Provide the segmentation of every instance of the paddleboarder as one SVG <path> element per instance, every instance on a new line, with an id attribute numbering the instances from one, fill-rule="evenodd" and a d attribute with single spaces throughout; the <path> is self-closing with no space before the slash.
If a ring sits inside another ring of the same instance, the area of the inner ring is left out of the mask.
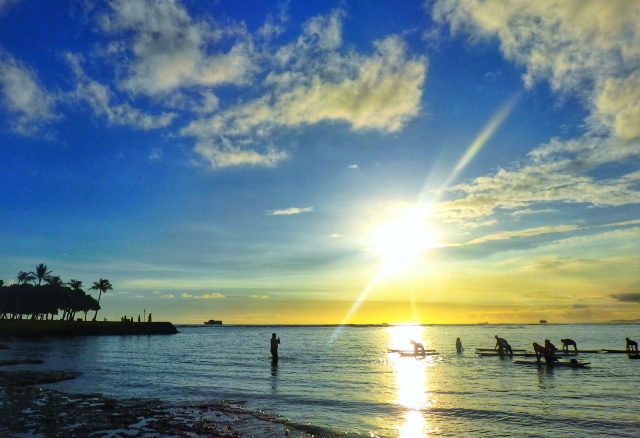
<path id="1" fill-rule="evenodd" d="M 456 347 L 457 353 L 461 353 L 464 349 L 461 342 L 460 338 L 458 337 L 456 340 Z"/>
<path id="2" fill-rule="evenodd" d="M 508 342 L 504 339 L 497 336 L 499 335 L 495 335 L 496 343 L 495 349 L 498 349 L 499 355 L 503 355 L 504 350 L 508 344 Z"/>
<path id="3" fill-rule="evenodd" d="M 575 341 L 570 339 L 561 339 L 562 344 L 562 348 L 563 352 L 565 349 L 568 353 L 569 350 L 569 346 L 571 346 L 571 344 L 574 348 L 574 350 L 577 354 L 577 345 Z"/>
<path id="4" fill-rule="evenodd" d="M 638 352 L 638 346 L 637 342 L 629 339 L 630 338 L 625 338 L 626 340 L 626 350 L 629 351 L 633 351 Z"/>
<path id="5" fill-rule="evenodd" d="M 425 354 L 425 350 L 423 344 L 415 341 L 412 338 L 409 343 L 414 345 L 414 354 L 415 356 L 422 355 L 424 356 Z"/>

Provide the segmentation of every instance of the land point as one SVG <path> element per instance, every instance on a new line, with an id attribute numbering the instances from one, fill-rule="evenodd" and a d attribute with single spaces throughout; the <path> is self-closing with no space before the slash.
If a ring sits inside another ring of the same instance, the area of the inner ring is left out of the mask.
<path id="1" fill-rule="evenodd" d="M 0 321 L 0 337 L 12 336 L 17 337 L 81 336 L 135 335 L 165 335 L 179 333 L 171 322 L 144 322 L 138 323 L 132 322 L 98 321 L 30 320 L 6 319 Z"/>

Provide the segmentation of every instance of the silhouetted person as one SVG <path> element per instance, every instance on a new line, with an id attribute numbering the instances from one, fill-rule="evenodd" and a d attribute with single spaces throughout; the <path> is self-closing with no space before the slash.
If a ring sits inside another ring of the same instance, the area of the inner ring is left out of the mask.
<path id="1" fill-rule="evenodd" d="M 547 339 L 545 339 L 545 347 L 553 353 L 554 353 L 558 350 L 553 343 L 552 343 Z"/>
<path id="2" fill-rule="evenodd" d="M 505 339 L 501 338 L 496 335 L 495 334 L 496 343 L 496 347 L 495 345 L 494 349 L 497 348 L 500 355 L 504 355 L 503 354 L 505 348 L 505 345 L 508 345 L 508 343 Z"/>
<path id="3" fill-rule="evenodd" d="M 505 353 L 510 355 L 513 356 L 513 352 L 512 348 L 509 343 L 505 341 L 504 343 L 503 341 L 503 348 Z"/>
<path id="4" fill-rule="evenodd" d="M 464 349 L 461 342 L 460 338 L 457 338 L 456 341 L 456 349 L 458 353 L 461 353 Z"/>
<path id="5" fill-rule="evenodd" d="M 151 323 L 152 321 L 152 315 L 153 314 L 149 313 L 148 318 L 148 322 Z"/>
<path id="6" fill-rule="evenodd" d="M 629 351 L 633 351 L 638 352 L 638 346 L 637 342 L 629 339 L 630 338 L 625 338 L 626 340 L 626 350 Z"/>
<path id="7" fill-rule="evenodd" d="M 410 343 L 413 344 L 414 348 L 414 355 L 416 356 L 420 355 L 424 356 L 425 354 L 425 350 L 423 344 L 415 341 L 414 340 L 410 340 Z"/>
<path id="8" fill-rule="evenodd" d="M 276 337 L 276 333 L 272 333 L 272 336 L 270 342 L 270 351 L 272 355 L 272 362 L 277 364 L 278 360 L 278 346 L 281 342 L 279 337 Z"/>
<path id="9" fill-rule="evenodd" d="M 142 316 L 138 315 L 138 323 L 142 322 L 141 321 L 141 317 Z"/>
<path id="10" fill-rule="evenodd" d="M 555 351 L 556 353 L 557 349 L 554 344 L 552 344 L 547 338 L 545 341 L 545 347 L 544 347 L 546 351 L 544 355 L 546 363 L 551 363 L 557 361 L 559 361 L 557 357 L 555 355 Z"/>
<path id="11" fill-rule="evenodd" d="M 536 362 L 540 362 L 541 357 L 546 357 L 547 351 L 545 347 L 540 345 L 535 342 L 533 344 L 534 351 L 536 355 Z"/>
<path id="12" fill-rule="evenodd" d="M 570 339 L 561 339 L 562 344 L 562 348 L 563 352 L 566 348 L 567 353 L 569 351 L 569 347 L 571 344 L 574 348 L 574 350 L 577 354 L 577 346 L 576 342 Z"/>

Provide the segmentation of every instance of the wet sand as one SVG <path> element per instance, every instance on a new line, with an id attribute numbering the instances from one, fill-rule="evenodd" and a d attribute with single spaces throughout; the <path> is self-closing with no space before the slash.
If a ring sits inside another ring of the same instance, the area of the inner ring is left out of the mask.
<path id="1" fill-rule="evenodd" d="M 300 430 L 301 425 L 296 429 L 283 418 L 270 416 L 262 412 L 243 409 L 242 404 L 223 401 L 190 405 L 167 405 L 157 400 L 133 399 L 116 399 L 96 394 L 67 394 L 47 389 L 45 384 L 77 377 L 76 373 L 61 371 L 10 371 L 0 370 L 0 436 L 7 437 L 207 437 L 291 437 L 307 438 L 314 436 Z"/>

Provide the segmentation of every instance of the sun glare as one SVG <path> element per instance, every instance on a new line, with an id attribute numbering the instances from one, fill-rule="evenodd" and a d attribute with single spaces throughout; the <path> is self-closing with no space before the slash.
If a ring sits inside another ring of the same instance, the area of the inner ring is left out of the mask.
<path id="1" fill-rule="evenodd" d="M 405 219 L 389 222 L 372 234 L 373 242 L 373 251 L 380 253 L 384 256 L 385 260 L 382 269 L 383 273 L 388 274 L 407 267 L 413 261 L 426 249 L 434 247 L 433 235 L 426 227 L 422 218 L 416 217 L 411 217 Z"/>

